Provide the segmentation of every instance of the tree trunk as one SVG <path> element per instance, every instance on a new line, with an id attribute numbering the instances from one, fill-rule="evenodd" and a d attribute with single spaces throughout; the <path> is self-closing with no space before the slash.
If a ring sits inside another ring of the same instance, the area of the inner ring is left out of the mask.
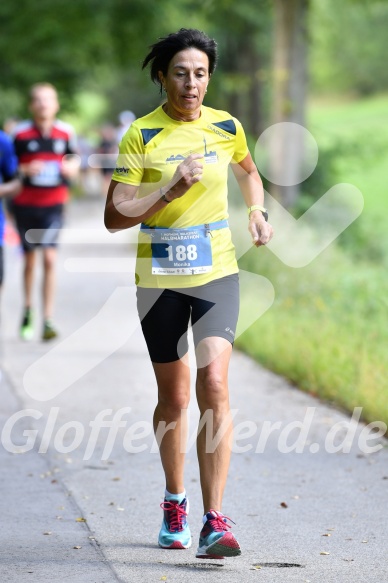
<path id="1" fill-rule="evenodd" d="M 240 64 L 238 47 L 237 43 L 237 39 L 231 39 L 227 46 L 226 55 L 226 61 L 228 64 L 228 73 L 233 75 L 234 74 L 238 75 L 240 72 Z M 241 92 L 238 85 L 228 94 L 228 105 L 227 109 L 232 115 L 240 120 L 243 120 L 243 102 Z"/>
<path id="2" fill-rule="evenodd" d="M 274 70 L 272 123 L 291 122 L 305 126 L 305 110 L 307 79 L 307 19 L 309 0 L 275 0 Z M 299 173 L 302 166 L 304 146 L 301 140 L 285 138 L 285 132 L 279 131 L 271 146 L 271 163 L 272 173 L 281 174 L 283 187 L 273 183 L 271 194 L 287 207 L 295 203 L 299 192 Z"/>

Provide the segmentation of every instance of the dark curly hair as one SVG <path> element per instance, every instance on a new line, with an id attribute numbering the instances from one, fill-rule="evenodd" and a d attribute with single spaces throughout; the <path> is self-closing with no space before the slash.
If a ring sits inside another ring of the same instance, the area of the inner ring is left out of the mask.
<path id="1" fill-rule="evenodd" d="M 142 69 L 146 68 L 150 63 L 150 75 L 153 82 L 160 85 L 160 89 L 162 93 L 162 85 L 157 72 L 161 71 L 165 77 L 167 74 L 169 63 L 176 53 L 189 48 L 195 48 L 203 52 L 208 56 L 209 64 L 209 72 L 210 76 L 214 72 L 217 62 L 217 44 L 215 40 L 210 38 L 204 33 L 196 29 L 188 29 L 182 28 L 178 31 L 170 34 L 166 37 L 160 38 L 159 41 L 151 46 L 151 50 L 145 58 L 142 65 Z"/>

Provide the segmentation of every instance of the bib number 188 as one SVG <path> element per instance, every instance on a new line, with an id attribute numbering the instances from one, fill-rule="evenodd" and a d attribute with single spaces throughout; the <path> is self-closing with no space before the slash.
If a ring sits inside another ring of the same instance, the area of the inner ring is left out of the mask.
<path id="1" fill-rule="evenodd" d="M 197 248 L 195 244 L 191 244 L 186 247 L 185 245 L 177 245 L 174 249 L 171 245 L 167 247 L 169 261 L 183 261 L 187 260 L 192 261 L 198 258 L 197 252 Z M 175 259 L 174 256 L 174 250 L 175 252 Z"/>

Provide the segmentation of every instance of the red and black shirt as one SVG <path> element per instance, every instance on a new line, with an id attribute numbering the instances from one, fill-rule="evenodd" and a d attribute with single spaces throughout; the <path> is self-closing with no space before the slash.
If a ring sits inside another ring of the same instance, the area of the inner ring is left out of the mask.
<path id="1" fill-rule="evenodd" d="M 13 204 L 27 206 L 51 206 L 66 203 L 68 196 L 68 185 L 61 173 L 62 160 L 65 155 L 76 153 L 75 133 L 71 126 L 59 120 L 55 120 L 49 136 L 43 136 L 32 120 L 18 124 L 14 134 L 15 149 L 19 164 L 28 164 L 35 160 L 40 160 L 44 162 L 42 171 L 36 176 L 23 178 L 23 187 L 20 193 L 13 200 Z"/>

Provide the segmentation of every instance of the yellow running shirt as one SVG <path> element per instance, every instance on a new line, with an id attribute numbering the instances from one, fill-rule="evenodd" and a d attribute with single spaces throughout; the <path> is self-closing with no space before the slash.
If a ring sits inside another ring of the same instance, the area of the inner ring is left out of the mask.
<path id="1" fill-rule="evenodd" d="M 139 187 L 136 196 L 141 198 L 168 184 L 179 164 L 191 153 L 201 153 L 204 157 L 198 161 L 203 164 L 203 176 L 201 181 L 195 184 L 180 198 L 174 200 L 147 220 L 146 225 L 150 227 L 185 228 L 212 223 L 228 218 L 227 190 L 228 166 L 231 162 L 239 163 L 247 156 L 248 150 L 244 131 L 239 121 L 225 112 L 202 106 L 200 118 L 189 123 L 170 119 L 161 106 L 149 114 L 133 122 L 121 141 L 117 166 L 111 179 Z M 196 286 L 238 272 L 238 268 L 230 231 L 227 227 L 217 230 L 212 230 L 210 235 L 212 262 L 211 271 L 189 275 L 156 275 L 152 273 L 151 250 L 151 238 L 148 233 L 139 231 L 136 270 L 136 284 L 141 287 L 164 288 L 182 288 Z"/>

